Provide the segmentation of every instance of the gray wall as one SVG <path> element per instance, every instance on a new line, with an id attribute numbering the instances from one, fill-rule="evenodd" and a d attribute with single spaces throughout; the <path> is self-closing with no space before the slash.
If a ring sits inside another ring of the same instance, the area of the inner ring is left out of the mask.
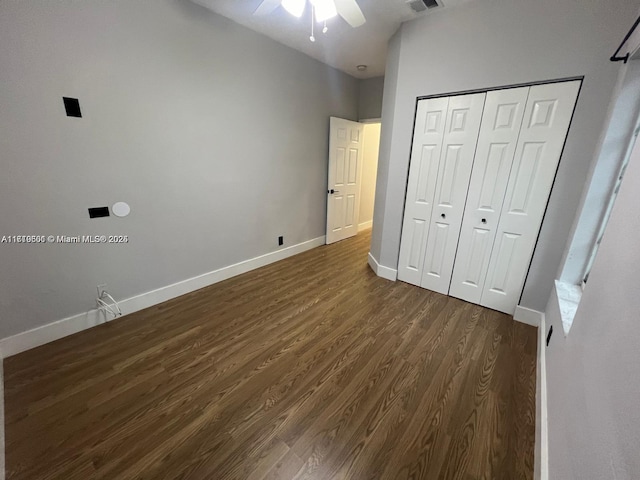
<path id="1" fill-rule="evenodd" d="M 379 261 L 383 243 L 383 233 L 387 231 L 385 220 L 390 217 L 385 210 L 387 204 L 386 199 L 388 193 L 391 147 L 391 140 L 394 136 L 396 95 L 398 84 L 401 37 L 400 29 L 389 39 L 384 85 L 381 118 L 381 131 L 379 151 L 378 170 L 376 180 L 375 199 L 373 219 L 373 225 L 370 251 L 375 257 Z"/>
<path id="2" fill-rule="evenodd" d="M 638 407 L 640 396 L 640 330 L 639 326 L 640 298 L 638 294 L 638 267 L 640 263 L 640 218 L 638 214 L 638 192 L 640 188 L 640 143 L 638 143 L 627 170 L 601 246 L 568 336 L 564 338 L 557 302 L 553 294 L 546 311 L 547 328 L 552 324 L 554 331 L 546 354 L 548 405 L 549 458 L 549 479 L 598 480 L 602 479 L 633 480 L 640 478 L 640 411 Z"/>
<path id="3" fill-rule="evenodd" d="M 363 120 L 368 119 L 376 119 L 381 117 L 382 109 L 382 103 L 384 84 L 384 76 L 360 80 L 359 105 L 359 119 Z"/>
<path id="4" fill-rule="evenodd" d="M 357 120 L 359 81 L 184 0 L 138 0 L 134 2 L 0 1 L 0 235 L 37 234 L 51 235 L 127 234 L 131 241 L 125 245 L 0 245 L 0 338 L 95 308 L 96 284 L 107 282 L 116 299 L 129 297 L 276 250 L 278 235 L 284 235 L 285 247 L 324 235 L 329 115 Z M 130 217 L 88 220 L 87 207 L 110 205 L 119 200 L 131 203 Z M 80 97 L 84 119 L 65 117 L 61 96 Z"/>
<path id="5" fill-rule="evenodd" d="M 525 288 L 521 305 L 538 310 L 544 310 L 564 249 L 599 142 L 619 67 L 608 60 L 636 15 L 636 0 L 617 0 L 608 2 L 564 0 L 487 0 L 467 3 L 456 8 L 442 10 L 401 26 L 399 49 L 391 45 L 386 76 L 382 117 L 383 121 L 373 237 L 371 253 L 382 265 L 392 268 L 397 267 L 405 192 L 416 98 L 420 96 L 578 76 L 585 78 L 550 202 Z M 394 79 L 394 61 L 399 65 Z M 393 96 L 395 102 L 386 102 Z"/>

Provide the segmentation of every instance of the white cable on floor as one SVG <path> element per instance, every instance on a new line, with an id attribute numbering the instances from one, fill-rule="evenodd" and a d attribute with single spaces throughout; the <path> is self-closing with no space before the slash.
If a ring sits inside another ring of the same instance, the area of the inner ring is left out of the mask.
<path id="1" fill-rule="evenodd" d="M 100 294 L 98 298 L 96 298 L 96 302 L 99 310 L 104 310 L 105 314 L 110 313 L 115 318 L 122 315 L 122 313 L 118 303 L 105 289 Z M 111 301 L 111 305 L 104 300 L 107 299 Z"/>

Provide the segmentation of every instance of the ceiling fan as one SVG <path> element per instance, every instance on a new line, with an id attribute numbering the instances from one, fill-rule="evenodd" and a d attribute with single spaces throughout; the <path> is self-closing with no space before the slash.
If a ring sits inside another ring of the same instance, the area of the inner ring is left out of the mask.
<path id="1" fill-rule="evenodd" d="M 323 22 L 337 15 L 339 15 L 354 28 L 364 24 L 366 20 L 360 8 L 355 0 L 308 0 L 313 10 L 313 14 L 317 22 Z M 263 0 L 252 15 L 263 16 L 272 12 L 280 5 L 291 14 L 298 18 L 302 16 L 306 6 L 307 0 Z"/>

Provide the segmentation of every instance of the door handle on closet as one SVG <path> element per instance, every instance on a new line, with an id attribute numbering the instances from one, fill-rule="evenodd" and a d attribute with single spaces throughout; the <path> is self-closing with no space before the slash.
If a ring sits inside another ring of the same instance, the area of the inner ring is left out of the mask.
<path id="1" fill-rule="evenodd" d="M 443 212 L 441 215 L 441 218 L 445 219 L 446 217 L 446 216 Z"/>
<path id="2" fill-rule="evenodd" d="M 481 222 L 484 224 L 488 223 L 487 222 L 486 218 L 482 218 Z"/>
<path id="3" fill-rule="evenodd" d="M 332 189 L 328 190 L 328 193 L 332 194 L 336 193 L 339 193 L 339 191 L 337 190 Z"/>

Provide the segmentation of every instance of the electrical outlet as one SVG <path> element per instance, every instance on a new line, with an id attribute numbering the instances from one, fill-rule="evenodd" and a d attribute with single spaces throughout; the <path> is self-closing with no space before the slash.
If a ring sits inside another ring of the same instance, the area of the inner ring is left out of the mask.
<path id="1" fill-rule="evenodd" d="M 285 243 L 284 242 L 283 236 L 279 236 L 278 239 L 278 245 L 281 246 Z"/>
<path id="2" fill-rule="evenodd" d="M 553 332 L 553 325 L 551 325 L 548 332 L 546 339 L 546 346 L 548 346 Z"/>
<path id="3" fill-rule="evenodd" d="M 107 284 L 105 283 L 106 284 L 101 284 L 97 285 L 97 290 L 98 298 L 101 298 L 103 294 L 107 289 Z"/>

